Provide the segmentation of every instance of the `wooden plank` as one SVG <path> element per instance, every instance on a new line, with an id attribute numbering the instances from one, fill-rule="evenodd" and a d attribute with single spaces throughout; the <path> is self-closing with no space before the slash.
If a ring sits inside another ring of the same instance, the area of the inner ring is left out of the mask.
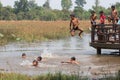
<path id="1" fill-rule="evenodd" d="M 97 25 L 92 25 L 95 26 L 120 26 L 120 24 L 95 24 Z"/>
<path id="2" fill-rule="evenodd" d="M 99 48 L 97 47 L 104 49 L 120 49 L 120 44 L 116 44 L 108 43 L 100 43 L 96 42 L 98 43 L 90 43 L 90 47 L 91 46 L 95 48 Z"/>

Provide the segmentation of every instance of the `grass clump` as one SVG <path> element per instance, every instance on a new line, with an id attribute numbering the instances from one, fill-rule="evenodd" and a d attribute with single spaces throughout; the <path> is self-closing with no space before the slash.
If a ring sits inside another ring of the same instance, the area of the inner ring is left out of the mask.
<path id="1" fill-rule="evenodd" d="M 18 74 L 12 73 L 0 73 L 0 80 L 31 80 L 31 78 L 25 75 Z"/>
<path id="2" fill-rule="evenodd" d="M 103 78 L 102 78 L 98 80 L 120 80 L 120 71 L 119 69 L 118 73 L 115 74 L 115 76 L 110 76 Z"/>
<path id="3" fill-rule="evenodd" d="M 49 73 L 45 75 L 34 76 L 30 76 L 18 74 L 12 73 L 0 73 L 0 80 L 89 80 L 87 78 L 83 78 L 78 76 L 79 75 L 68 75 L 60 73 L 53 74 Z"/>
<path id="4" fill-rule="evenodd" d="M 10 73 L 0 73 L 0 80 L 120 80 L 120 72 L 119 72 L 114 76 L 108 76 L 107 78 L 107 76 L 103 78 L 97 79 L 91 79 L 86 76 L 86 77 L 81 76 L 78 74 L 70 74 L 72 75 L 68 74 L 70 75 L 66 74 L 62 74 L 61 72 L 53 74 L 50 73 L 42 75 L 34 76 L 29 76 L 20 74 Z"/>
<path id="5" fill-rule="evenodd" d="M 78 75 L 74 74 L 75 75 L 68 75 L 60 73 L 52 74 L 48 73 L 50 74 L 45 75 L 41 75 L 34 78 L 36 80 L 87 80 L 89 79 L 85 77 L 83 78 Z"/>

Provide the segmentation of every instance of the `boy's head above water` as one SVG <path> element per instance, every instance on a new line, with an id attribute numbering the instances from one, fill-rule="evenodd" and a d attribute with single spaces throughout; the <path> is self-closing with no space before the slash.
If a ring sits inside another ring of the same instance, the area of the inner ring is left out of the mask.
<path id="1" fill-rule="evenodd" d="M 40 57 L 39 55 L 37 58 L 37 61 L 41 61 L 42 59 L 41 55 Z"/>
<path id="2" fill-rule="evenodd" d="M 33 66 L 37 67 L 38 65 L 38 61 L 37 60 L 33 60 Z"/>
<path id="3" fill-rule="evenodd" d="M 24 59 L 26 58 L 26 54 L 24 52 L 22 55 L 23 60 Z"/>
<path id="4" fill-rule="evenodd" d="M 70 57 L 72 58 L 69 60 L 74 61 L 77 59 L 75 57 Z"/>

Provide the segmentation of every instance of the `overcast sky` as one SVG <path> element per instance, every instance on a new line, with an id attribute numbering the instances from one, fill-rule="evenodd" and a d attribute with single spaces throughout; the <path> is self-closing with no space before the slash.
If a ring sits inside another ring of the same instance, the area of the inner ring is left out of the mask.
<path id="1" fill-rule="evenodd" d="M 120 2 L 120 0 L 98 0 L 100 1 L 100 5 L 106 8 L 110 7 L 110 6 L 115 4 L 116 2 Z M 50 0 L 50 5 L 52 9 L 61 9 L 61 0 Z M 0 0 L 3 5 L 4 6 L 5 6 L 9 5 L 13 7 L 14 3 L 14 1 L 18 1 L 16 0 Z M 86 0 L 87 3 L 84 7 L 84 9 L 89 10 L 87 9 L 91 9 L 92 5 L 96 4 L 95 3 L 95 0 Z M 43 5 L 46 0 L 35 0 L 38 5 L 41 6 Z M 72 8 L 70 9 L 73 9 L 75 5 L 74 1 L 75 3 L 75 0 L 72 0 L 73 4 Z"/>

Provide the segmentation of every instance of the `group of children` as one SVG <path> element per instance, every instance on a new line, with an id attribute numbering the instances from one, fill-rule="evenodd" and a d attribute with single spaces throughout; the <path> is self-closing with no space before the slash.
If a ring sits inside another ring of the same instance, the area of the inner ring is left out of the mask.
<path id="1" fill-rule="evenodd" d="M 120 18 L 118 16 L 118 12 L 115 7 L 116 6 L 111 6 L 111 14 L 107 17 L 108 19 L 108 23 L 119 24 L 120 24 Z M 91 20 L 91 25 L 95 25 L 96 23 L 97 16 L 95 11 L 91 11 L 90 22 Z M 103 11 L 100 11 L 99 13 L 100 15 L 99 20 L 100 18 L 100 22 L 98 23 L 102 24 L 105 24 L 106 17 Z"/>
<path id="2" fill-rule="evenodd" d="M 25 65 L 30 65 L 36 67 L 38 67 L 39 63 L 40 62 L 41 62 L 43 58 L 40 56 L 37 57 L 37 58 L 33 60 L 32 64 L 28 61 L 27 60 L 22 62 L 25 62 Z M 66 61 L 63 61 L 61 62 L 62 64 L 65 63 L 71 64 L 75 64 L 79 65 L 79 62 L 75 60 L 77 59 L 75 57 L 71 57 L 70 60 Z M 24 52 L 22 55 L 22 59 L 24 59 L 24 61 L 27 57 L 27 56 Z M 24 65 L 24 63 L 20 64 L 23 65 Z"/>
<path id="3" fill-rule="evenodd" d="M 34 60 L 33 61 L 31 65 L 37 67 L 39 62 L 42 61 L 42 57 L 40 56 L 39 56 Z M 27 56 L 24 52 L 22 55 L 22 59 L 24 59 L 25 60 Z M 29 61 L 22 61 L 26 63 L 24 64 L 29 64 Z M 22 63 L 21 65 L 23 65 Z"/>
<path id="4" fill-rule="evenodd" d="M 80 23 L 79 22 L 78 18 L 76 18 L 74 14 L 71 14 L 70 17 L 71 17 L 70 24 L 70 30 L 71 36 L 74 36 L 75 35 L 75 31 L 78 30 L 79 31 L 79 35 L 82 39 L 82 35 L 81 35 L 83 32 L 83 30 L 78 27 Z M 108 18 L 108 22 L 111 23 L 116 24 L 120 24 L 120 18 L 118 16 L 118 12 L 115 7 L 116 6 L 111 6 L 111 14 L 106 18 Z M 90 22 L 91 20 L 91 25 L 95 25 L 96 24 L 97 16 L 95 11 L 91 11 Z M 104 13 L 104 11 L 100 11 L 99 14 L 101 15 L 99 16 L 100 22 L 98 23 L 102 24 L 105 24 L 106 17 Z M 72 26 L 72 27 L 71 28 L 71 26 Z"/>

